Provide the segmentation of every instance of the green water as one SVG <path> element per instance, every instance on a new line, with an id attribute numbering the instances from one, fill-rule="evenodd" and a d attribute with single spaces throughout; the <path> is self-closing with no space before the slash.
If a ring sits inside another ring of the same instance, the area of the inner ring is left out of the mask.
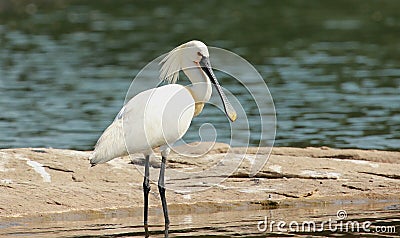
<path id="1" fill-rule="evenodd" d="M 224 48 L 239 54 L 253 64 L 265 79 L 274 100 L 277 114 L 277 133 L 275 146 L 319 146 L 324 145 L 342 148 L 368 148 L 392 150 L 399 150 L 400 138 L 400 26 L 400 1 L 176 1 L 172 2 L 152 1 L 16 1 L 0 0 L 0 148 L 17 147 L 49 147 L 83 149 L 91 149 L 99 135 L 114 118 L 123 104 L 125 94 L 133 78 L 148 62 L 178 45 L 192 39 L 199 39 L 212 46 Z M 191 129 L 185 137 L 188 141 L 198 140 L 197 130 L 202 123 L 212 121 L 217 129 L 219 141 L 229 142 L 229 133 L 225 132 L 226 120 L 222 113 L 207 106 L 201 117 L 195 119 Z M 220 82 L 232 92 L 240 91 L 238 85 L 221 75 Z M 259 139 L 256 134 L 259 127 L 256 122 L 249 145 L 257 145 Z M 239 98 L 246 105 L 252 102 L 245 94 Z M 258 117 L 249 110 L 250 121 Z"/>

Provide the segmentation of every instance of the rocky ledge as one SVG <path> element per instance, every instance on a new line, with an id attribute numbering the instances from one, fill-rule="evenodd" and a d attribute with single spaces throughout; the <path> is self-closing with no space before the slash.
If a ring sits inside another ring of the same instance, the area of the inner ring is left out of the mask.
<path id="1" fill-rule="evenodd" d="M 367 150 L 320 148 L 296 148 L 276 147 L 272 151 L 267 148 L 231 148 L 227 145 L 218 143 L 214 145 L 206 144 L 180 150 L 185 156 L 172 153 L 168 158 L 166 179 L 167 183 L 167 200 L 170 206 L 190 204 L 221 204 L 234 204 L 239 201 L 257 204 L 277 204 L 281 201 L 316 200 L 333 200 L 339 197 L 378 198 L 400 197 L 400 152 Z M 41 214 L 104 209 L 116 209 L 124 207 L 142 207 L 142 184 L 143 156 L 139 154 L 117 159 L 91 168 L 88 159 L 90 152 L 45 148 L 0 149 L 0 217 L 17 217 Z M 249 176 L 249 169 L 254 162 L 256 152 L 259 158 L 270 158 L 255 176 Z M 156 184 L 160 158 L 154 155 L 151 160 L 151 178 Z M 150 200 L 151 206 L 160 206 L 156 185 L 152 184 Z M 198 156 L 198 152 L 211 146 L 209 153 Z"/>

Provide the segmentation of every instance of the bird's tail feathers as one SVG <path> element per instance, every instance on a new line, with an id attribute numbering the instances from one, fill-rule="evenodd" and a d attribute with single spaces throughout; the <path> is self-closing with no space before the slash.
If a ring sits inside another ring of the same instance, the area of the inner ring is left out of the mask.
<path id="1" fill-rule="evenodd" d="M 115 120 L 103 133 L 97 142 L 94 150 L 92 154 L 89 159 L 92 166 L 94 166 L 98 164 L 107 162 L 115 158 L 127 155 L 127 153 L 124 136 L 122 126 L 122 120 Z"/>

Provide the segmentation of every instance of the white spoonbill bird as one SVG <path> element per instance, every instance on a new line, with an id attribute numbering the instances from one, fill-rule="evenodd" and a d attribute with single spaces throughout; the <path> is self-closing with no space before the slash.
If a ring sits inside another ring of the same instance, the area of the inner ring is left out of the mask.
<path id="1" fill-rule="evenodd" d="M 213 72 L 209 59 L 209 53 L 206 45 L 200 41 L 194 40 L 181 45 L 174 49 L 161 61 L 160 79 L 171 83 L 166 85 L 144 91 L 136 95 L 126 103 L 110 126 L 106 129 L 98 140 L 90 160 L 92 166 L 132 153 L 143 153 L 145 158 L 145 167 L 143 187 L 144 195 L 144 226 L 147 237 L 148 233 L 148 195 L 150 190 L 149 173 L 149 158 L 154 148 L 160 147 L 162 158 L 158 184 L 165 220 L 165 235 L 168 236 L 169 219 L 165 195 L 164 176 L 166 159 L 170 151 L 170 145 L 183 137 L 190 125 L 193 118 L 200 114 L 206 102 L 210 99 L 212 91 L 212 85 L 214 85 L 222 100 L 226 115 L 232 122 L 236 120 L 237 115 L 224 93 Z M 175 84 L 181 69 L 193 84 L 186 86 Z"/>

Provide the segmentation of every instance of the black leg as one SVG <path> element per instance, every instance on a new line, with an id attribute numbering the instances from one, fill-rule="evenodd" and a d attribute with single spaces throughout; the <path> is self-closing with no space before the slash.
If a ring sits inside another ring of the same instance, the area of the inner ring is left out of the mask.
<path id="1" fill-rule="evenodd" d="M 165 194 L 165 187 L 164 178 L 166 162 L 166 157 L 162 156 L 162 160 L 159 177 L 158 183 L 158 187 L 161 199 L 164 216 L 165 224 L 165 237 L 168 237 L 169 223 L 168 211 L 166 199 Z"/>
<path id="2" fill-rule="evenodd" d="M 148 226 L 148 195 L 150 191 L 149 172 L 149 160 L 150 156 L 146 154 L 145 159 L 145 168 L 143 185 L 144 199 L 144 221 L 145 237 L 149 237 Z"/>

